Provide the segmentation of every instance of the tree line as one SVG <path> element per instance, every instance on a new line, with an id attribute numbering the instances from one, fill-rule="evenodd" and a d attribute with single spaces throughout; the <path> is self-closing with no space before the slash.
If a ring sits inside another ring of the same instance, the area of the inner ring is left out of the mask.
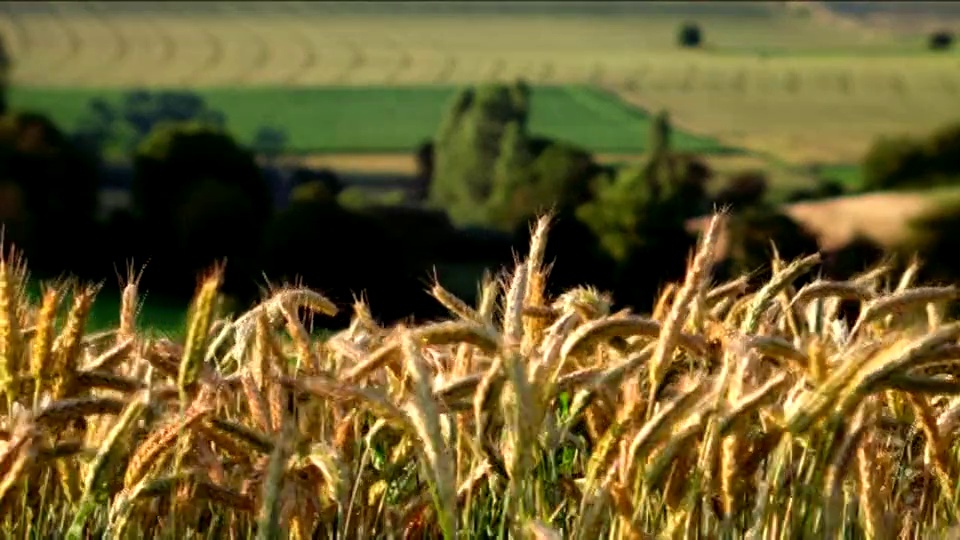
<path id="1" fill-rule="evenodd" d="M 377 314 L 386 319 L 437 314 L 424 291 L 434 270 L 444 279 L 460 282 L 460 293 L 470 296 L 479 267 L 498 268 L 510 261 L 513 251 L 527 245 L 530 219 L 545 211 L 553 212 L 555 224 L 546 259 L 557 262 L 550 284 L 558 289 L 589 282 L 612 292 L 619 303 L 647 306 L 663 283 L 680 277 L 694 237 L 688 222 L 720 205 L 733 208 L 728 255 L 721 272 L 734 275 L 767 267 L 774 240 L 780 257 L 787 258 L 817 250 L 817 239 L 766 200 L 767 179 L 755 170 L 721 178 L 698 156 L 678 151 L 672 146 L 669 116 L 663 112 L 651 119 L 650 145 L 640 163 L 626 166 L 603 166 L 583 149 L 530 132 L 528 119 L 537 92 L 522 82 L 465 87 L 451 101 L 433 139 L 417 150 L 420 204 L 345 205 L 335 174 L 297 174 L 287 205 L 277 205 L 254 148 L 243 147 L 226 130 L 223 116 L 193 94 L 134 92 L 119 106 L 94 101 L 77 131 L 68 135 L 41 114 L 7 111 L 0 119 L 0 218 L 5 228 L 4 240 L 23 248 L 34 271 L 45 277 L 71 273 L 104 280 L 131 261 L 147 264 L 143 286 L 164 295 L 185 296 L 192 292 L 198 274 L 218 261 L 226 261 L 225 291 L 242 303 L 256 301 L 262 287 L 296 281 L 315 286 L 345 304 L 364 293 Z M 127 155 L 133 166 L 132 209 L 114 212 L 104 223 L 95 219 L 104 163 Z M 912 156 L 909 145 L 880 141 L 864 160 L 868 179 L 888 170 L 911 178 L 945 178 L 947 174 L 908 175 L 889 163 L 900 155 Z M 834 270 L 840 274 L 858 270 L 881 255 L 878 247 L 858 239 L 855 256 L 834 256 Z M 950 148 L 945 130 L 923 146 L 926 171 L 942 170 L 951 162 L 936 152 Z M 277 155 L 282 149 L 282 132 L 264 132 L 260 154 Z M 891 157 L 880 150 L 893 147 Z"/>

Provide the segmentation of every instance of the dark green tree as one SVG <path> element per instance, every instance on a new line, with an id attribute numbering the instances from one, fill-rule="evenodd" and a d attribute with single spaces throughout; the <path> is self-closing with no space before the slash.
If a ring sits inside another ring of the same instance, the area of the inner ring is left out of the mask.
<path id="1" fill-rule="evenodd" d="M 738 210 L 761 203 L 767 191 L 768 179 L 762 171 L 748 170 L 731 175 L 722 190 L 713 198 L 718 206 L 728 206 Z"/>
<path id="2" fill-rule="evenodd" d="M 904 260 L 918 254 L 922 261 L 924 277 L 941 282 L 952 282 L 960 278 L 960 264 L 955 255 L 960 249 L 960 201 L 947 201 L 931 209 L 908 223 L 908 232 L 905 238 L 897 247 L 897 251 Z"/>
<path id="3" fill-rule="evenodd" d="M 782 260 L 790 260 L 815 253 L 819 250 L 818 238 L 789 216 L 771 207 L 762 205 L 750 207 L 731 216 L 728 227 L 728 256 L 733 274 L 755 273 L 758 281 L 762 281 L 768 274 L 774 246 Z"/>
<path id="4" fill-rule="evenodd" d="M 909 188 L 913 189 L 954 183 L 960 174 L 960 123 L 951 123 L 934 130 L 926 138 L 917 138 L 904 136 L 894 137 L 881 137 L 871 145 L 862 162 L 864 188 L 871 190 Z"/>
<path id="5" fill-rule="evenodd" d="M 438 131 L 434 148 L 434 176 L 430 190 L 430 201 L 447 210 L 454 222 L 461 224 L 489 224 L 485 206 L 493 189 L 493 174 L 502 146 L 502 140 L 510 124 L 515 124 L 514 130 L 525 131 L 529 93 L 525 85 L 492 84 L 464 90 L 458 93 L 448 110 Z"/>
<path id="6" fill-rule="evenodd" d="M 168 267 L 172 275 L 181 275 L 181 283 L 190 282 L 195 274 L 217 260 L 228 258 L 227 277 L 245 275 L 257 272 L 251 266 L 256 259 L 260 236 L 272 214 L 272 196 L 251 151 L 239 146 L 229 135 L 217 128 L 197 123 L 165 124 L 150 134 L 138 150 L 134 162 L 135 172 L 133 188 L 134 206 L 141 220 L 151 232 L 148 242 L 153 267 Z"/>
<path id="7" fill-rule="evenodd" d="M 931 33 L 928 39 L 928 49 L 935 51 L 941 51 L 950 49 L 953 45 L 955 38 L 954 34 L 949 31 L 944 31 L 942 30 Z"/>
<path id="8" fill-rule="evenodd" d="M 95 249 L 87 243 L 94 231 L 98 200 L 98 181 L 96 162 L 81 151 L 46 116 L 30 113 L 15 113 L 0 118 L 0 184 L 4 185 L 3 219 L 6 240 L 12 240 L 29 253 L 32 268 L 37 270 L 80 271 L 79 265 L 88 261 Z M 55 250 L 40 247 L 58 245 Z"/>
<path id="9" fill-rule="evenodd" d="M 289 197 L 293 201 L 303 201 L 308 200 L 326 202 L 336 201 L 338 196 L 344 191 L 344 186 L 341 180 L 333 171 L 326 169 L 315 171 L 309 169 L 301 168 L 294 172 L 294 186 Z"/>
<path id="10" fill-rule="evenodd" d="M 577 208 L 576 217 L 593 233 L 602 251 L 614 264 L 614 283 L 618 299 L 628 305 L 648 306 L 663 280 L 677 279 L 682 275 L 686 256 L 695 239 L 687 230 L 685 222 L 675 210 L 679 203 L 667 197 L 670 193 L 650 184 L 646 166 L 622 168 L 614 176 L 603 176 L 594 184 L 595 198 Z"/>
<path id="11" fill-rule="evenodd" d="M 874 241 L 862 235 L 858 235 L 841 248 L 833 250 L 824 260 L 823 266 L 826 275 L 833 279 L 840 280 L 847 280 L 855 275 L 875 266 L 888 257 L 883 247 Z"/>
<path id="12" fill-rule="evenodd" d="M 703 37 L 701 28 L 698 24 L 691 22 L 687 22 L 680 26 L 677 33 L 677 42 L 680 47 L 685 48 L 697 48 L 702 45 Z"/>
<path id="13" fill-rule="evenodd" d="M 960 174 L 960 122 L 945 125 L 936 129 L 929 135 L 924 143 L 924 150 L 927 160 L 927 167 L 932 177 L 929 181 L 933 184 L 953 183 Z"/>
<path id="14" fill-rule="evenodd" d="M 533 160 L 528 139 L 523 126 L 518 120 L 508 124 L 500 141 L 499 154 L 493 163 L 491 191 L 487 200 L 483 201 L 489 222 L 501 224 L 504 229 L 515 227 L 519 221 L 528 218 L 529 208 L 533 204 L 534 190 L 531 165 Z"/>
<path id="15" fill-rule="evenodd" d="M 704 213 L 709 210 L 706 206 L 706 184 L 713 176 L 708 166 L 695 156 L 676 153 L 673 149 L 671 137 L 672 131 L 669 115 L 666 111 L 661 111 L 654 118 L 650 126 L 649 147 L 644 165 L 641 173 L 651 196 L 657 201 L 657 211 L 661 217 L 676 222 Z"/>
<path id="16" fill-rule="evenodd" d="M 671 149 L 669 116 L 660 112 L 651 125 L 650 145 L 645 162 L 638 166 L 622 168 L 614 173 L 602 176 L 591 184 L 593 198 L 576 209 L 576 217 L 592 231 L 604 253 L 617 264 L 617 291 L 627 301 L 642 305 L 649 303 L 661 280 L 682 274 L 686 255 L 695 238 L 687 231 L 687 220 L 707 212 L 706 183 L 712 176 L 710 169 L 694 156 L 677 154 Z"/>
<path id="17" fill-rule="evenodd" d="M 445 209 L 456 224 L 492 227 L 508 233 L 542 211 L 576 207 L 589 195 L 590 180 L 600 171 L 588 153 L 564 144 L 532 136 L 527 127 L 531 97 L 530 88 L 522 81 L 512 85 L 488 85 L 461 91 L 453 101 L 439 129 L 434 145 L 433 177 L 430 187 L 430 199 L 437 207 Z"/>
<path id="18" fill-rule="evenodd" d="M 510 145 L 499 157 L 495 171 L 493 190 L 486 204 L 489 224 L 505 232 L 526 223 L 547 211 L 560 214 L 571 214 L 580 205 L 592 199 L 595 185 L 601 178 L 603 170 L 593 159 L 589 153 L 567 144 L 540 140 L 514 145 L 515 138 L 509 134 L 503 140 Z"/>
<path id="19" fill-rule="evenodd" d="M 177 124 L 185 122 L 195 122 L 224 129 L 226 120 L 223 113 L 210 107 L 199 94 L 187 91 L 158 91 L 136 90 L 127 93 L 118 104 L 99 99 L 90 100 L 87 112 L 81 119 L 75 137 L 89 149 L 110 158 L 126 158 L 135 153 L 141 144 L 155 129 L 164 124 Z M 270 135 L 275 139 L 284 135 L 275 132 Z"/>
<path id="20" fill-rule="evenodd" d="M 923 146 L 922 142 L 910 137 L 882 137 L 872 144 L 861 163 L 864 188 L 868 190 L 879 190 L 922 185 L 926 184 L 930 172 L 928 165 L 927 154 Z"/>
<path id="21" fill-rule="evenodd" d="M 426 201 L 429 196 L 432 182 L 434 175 L 434 145 L 432 141 L 426 141 L 418 145 L 415 153 L 416 169 L 413 193 L 413 199 L 417 201 Z"/>
<path id="22" fill-rule="evenodd" d="M 339 305 L 348 306 L 354 299 L 363 295 L 370 301 L 374 315 L 385 323 L 412 315 L 437 314 L 436 303 L 423 293 L 423 284 L 429 275 L 429 271 L 446 249 L 438 249 L 436 244 L 452 231 L 444 214 L 394 208 L 371 208 L 360 211 L 349 210 L 330 200 L 310 199 L 296 199 L 275 215 L 264 236 L 263 248 L 265 271 L 271 282 L 278 283 L 297 281 L 305 285 L 318 288 Z M 340 317 L 331 321 L 315 321 L 319 324 L 344 324 L 349 322 L 350 309 L 343 309 Z"/>
<path id="23" fill-rule="evenodd" d="M 617 262 L 624 262 L 633 251 L 643 248 L 650 239 L 643 231 L 648 228 L 650 219 L 657 219 L 656 210 L 659 199 L 655 189 L 651 189 L 644 168 L 623 168 L 613 176 L 604 176 L 597 181 L 595 198 L 579 207 L 576 212 L 576 217 L 590 228 L 607 254 Z"/>

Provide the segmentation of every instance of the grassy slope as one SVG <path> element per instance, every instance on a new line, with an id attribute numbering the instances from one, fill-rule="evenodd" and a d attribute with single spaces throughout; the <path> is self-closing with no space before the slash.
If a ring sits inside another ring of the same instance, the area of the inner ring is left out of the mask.
<path id="1" fill-rule="evenodd" d="M 234 88 L 197 90 L 211 106 L 226 113 L 231 130 L 242 140 L 250 142 L 258 128 L 268 124 L 283 127 L 290 137 L 290 149 L 295 152 L 406 152 L 433 135 L 455 87 L 274 88 Z M 585 87 L 546 87 L 535 89 L 532 101 L 531 128 L 532 132 L 562 139 L 597 152 L 636 152 L 645 149 L 650 120 L 647 114 L 625 104 L 613 96 Z M 116 103 L 122 99 L 123 91 L 113 89 L 103 90 L 18 87 L 13 90 L 9 100 L 14 108 L 44 111 L 69 130 L 75 127 L 82 117 L 89 101 L 95 97 Z M 673 138 L 678 148 L 691 151 L 714 152 L 722 150 L 715 141 L 680 132 Z"/>
<path id="2" fill-rule="evenodd" d="M 960 80 L 955 69 L 957 58 L 951 55 L 939 58 L 927 55 L 914 57 L 836 58 L 821 57 L 772 59 L 742 57 L 700 60 L 689 64 L 687 73 L 664 66 L 656 66 L 622 93 L 627 100 L 649 108 L 666 108 L 672 111 L 679 125 L 695 132 L 709 134 L 733 146 L 741 146 L 776 155 L 794 163 L 806 162 L 849 163 L 857 160 L 877 135 L 895 133 L 922 133 L 960 116 Z"/>
<path id="3" fill-rule="evenodd" d="M 169 335 L 179 335 L 185 331 L 186 312 L 187 306 L 150 295 L 148 291 L 141 291 L 148 293 L 141 296 L 141 307 L 138 317 L 138 324 L 140 328 L 163 333 Z M 103 331 L 116 328 L 119 323 L 120 305 L 121 305 L 120 294 L 116 287 L 105 286 L 98 293 L 88 320 L 87 330 L 91 332 Z M 28 295 L 37 302 L 41 296 L 41 283 L 34 280 L 28 285 Z"/>
<path id="4" fill-rule="evenodd" d="M 170 335 L 179 335 L 186 330 L 186 313 L 187 305 L 181 305 L 162 299 L 152 297 L 148 295 L 142 300 L 143 304 L 138 317 L 138 327 L 148 329 Z M 119 323 L 120 303 L 120 296 L 116 291 L 105 290 L 98 294 L 98 299 L 95 303 L 89 324 L 90 330 L 103 330 L 117 327 Z"/>

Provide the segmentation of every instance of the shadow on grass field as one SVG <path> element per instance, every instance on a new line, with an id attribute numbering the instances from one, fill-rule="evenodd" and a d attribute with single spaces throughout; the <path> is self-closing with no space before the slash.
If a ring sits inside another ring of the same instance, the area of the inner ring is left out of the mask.
<path id="1" fill-rule="evenodd" d="M 186 314 L 189 306 L 186 302 L 180 303 L 167 299 L 148 295 L 142 301 L 142 306 L 137 319 L 138 327 L 143 330 L 155 331 L 172 336 L 178 336 L 185 332 L 186 324 Z M 118 326 L 121 301 L 119 291 L 109 288 L 104 288 L 98 295 L 93 308 L 89 325 L 91 330 L 107 330 Z"/>
<path id="2" fill-rule="evenodd" d="M 188 303 L 147 294 L 141 298 L 141 306 L 137 319 L 137 325 L 140 330 L 159 333 L 174 338 L 181 336 L 185 332 Z M 96 296 L 87 325 L 86 332 L 98 332 L 117 328 L 119 321 L 121 295 L 118 287 L 105 285 Z M 40 299 L 42 281 L 32 280 L 28 286 L 28 294 L 35 299 Z"/>
<path id="3" fill-rule="evenodd" d="M 154 295 L 146 294 L 141 296 L 137 322 L 138 330 L 148 335 L 161 336 L 177 341 L 181 341 L 186 338 L 187 316 L 190 306 L 189 300 L 178 300 Z M 85 332 L 92 333 L 114 330 L 119 326 L 121 299 L 121 292 L 117 287 L 104 285 L 95 298 Z M 28 286 L 28 293 L 36 304 L 40 302 L 42 281 L 32 280 Z M 315 328 L 306 322 L 310 334 L 316 337 L 323 337 L 331 334 L 332 330 L 321 328 Z M 60 307 L 63 315 L 70 306 L 65 301 Z M 60 324 L 64 319 L 61 315 Z"/>

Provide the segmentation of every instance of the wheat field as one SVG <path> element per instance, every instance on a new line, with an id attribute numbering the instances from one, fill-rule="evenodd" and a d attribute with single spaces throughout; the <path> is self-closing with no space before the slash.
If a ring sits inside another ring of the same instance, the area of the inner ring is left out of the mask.
<path id="1" fill-rule="evenodd" d="M 52 284 L 35 306 L 21 293 L 27 275 L 22 259 L 7 255 L 0 264 L 0 380 L 3 384 L 0 495 L 5 538 L 351 538 L 490 537 L 533 538 L 892 538 L 943 537 L 955 526 L 960 382 L 952 375 L 960 358 L 960 325 L 945 308 L 959 296 L 957 287 L 916 284 L 917 264 L 896 276 L 884 265 L 842 282 L 813 279 L 819 256 L 773 263 L 771 280 L 752 290 L 746 278 L 715 284 L 710 273 L 725 215 L 719 214 L 706 229 L 682 282 L 666 287 L 651 314 L 613 310 L 610 296 L 585 286 L 550 299 L 544 292 L 549 273 L 543 257 L 550 222 L 547 216 L 535 222 L 529 253 L 513 267 L 483 281 L 478 306 L 467 305 L 437 285 L 428 292 L 450 310 L 450 318 L 419 326 L 382 327 L 358 300 L 350 327 L 324 339 L 312 338 L 300 312 L 323 317 L 338 310 L 318 292 L 290 286 L 276 289 L 256 308 L 234 317 L 216 307 L 222 267 L 212 269 L 199 284 L 182 343 L 137 333 L 138 282 L 132 273 L 125 285 L 119 326 L 111 333 L 81 334 L 98 288 Z M 838 316 L 841 299 L 861 304 L 855 321 Z"/>

